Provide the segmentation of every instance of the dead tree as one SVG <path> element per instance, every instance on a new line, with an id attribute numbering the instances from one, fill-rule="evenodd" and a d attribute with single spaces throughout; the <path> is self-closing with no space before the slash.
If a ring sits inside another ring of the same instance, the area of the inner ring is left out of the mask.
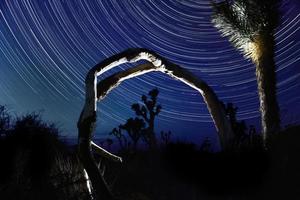
<path id="1" fill-rule="evenodd" d="M 226 117 L 225 112 L 213 90 L 202 80 L 183 68 L 166 60 L 151 50 L 135 48 L 137 49 L 129 49 L 121 53 L 115 55 L 101 62 L 92 68 L 88 73 L 85 80 L 86 91 L 85 98 L 85 103 L 78 122 L 78 147 L 80 159 L 91 181 L 93 189 L 95 190 L 97 198 L 108 199 L 114 199 L 110 191 L 106 184 L 104 179 L 100 172 L 99 172 L 92 153 L 92 149 L 99 153 L 101 155 L 116 161 L 120 161 L 122 159 L 106 151 L 92 142 L 93 131 L 96 123 L 96 105 L 97 101 L 101 101 L 111 90 L 119 85 L 122 81 L 150 72 L 159 71 L 179 80 L 200 92 L 203 97 L 209 111 L 215 124 L 220 140 L 222 148 L 225 148 L 231 140 L 233 135 L 230 125 Z M 145 60 L 149 62 L 112 75 L 97 84 L 97 76 L 99 76 L 105 72 L 123 63 L 132 63 L 141 60 Z"/>

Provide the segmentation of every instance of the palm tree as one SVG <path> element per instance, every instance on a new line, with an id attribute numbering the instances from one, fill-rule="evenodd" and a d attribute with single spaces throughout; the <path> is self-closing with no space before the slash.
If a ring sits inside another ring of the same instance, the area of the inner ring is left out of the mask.
<path id="1" fill-rule="evenodd" d="M 280 127 L 280 119 L 279 108 L 276 96 L 276 79 L 274 55 L 275 44 L 274 35 L 275 29 L 279 22 L 279 4 L 280 4 L 279 0 L 236 0 L 232 1 L 226 0 L 219 3 L 213 3 L 214 12 L 212 16 L 212 21 L 216 27 L 222 32 L 222 36 L 228 37 L 230 42 L 239 50 L 243 53 L 246 58 L 251 59 L 256 66 L 256 75 L 257 81 L 261 115 L 263 140 L 266 142 L 268 136 L 279 131 Z"/>

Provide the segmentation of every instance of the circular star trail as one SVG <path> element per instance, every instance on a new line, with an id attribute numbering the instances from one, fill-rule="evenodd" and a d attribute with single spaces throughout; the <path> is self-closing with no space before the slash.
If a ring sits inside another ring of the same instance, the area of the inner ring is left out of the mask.
<path id="1" fill-rule="evenodd" d="M 12 110 L 19 113 L 42 110 L 46 119 L 57 123 L 68 136 L 76 136 L 76 123 L 84 101 L 84 77 L 90 68 L 107 57 L 131 47 L 141 47 L 151 49 L 173 62 L 189 70 L 207 82 L 215 91 L 220 99 L 225 102 L 232 102 L 239 107 L 238 118 L 259 127 L 260 116 L 254 65 L 231 46 L 227 38 L 223 38 L 211 22 L 212 9 L 209 1 L 189 0 L 165 1 L 147 0 L 103 1 L 99 0 L 67 1 L 42 0 L 38 1 L 18 0 L 0 2 L 0 103 L 6 105 Z M 157 132 L 161 130 L 171 130 L 176 137 L 200 142 L 204 137 L 215 138 L 215 131 L 209 114 L 201 96 L 191 88 L 160 73 L 151 73 L 127 81 L 110 93 L 106 99 L 98 104 L 100 111 L 96 137 L 106 137 L 110 130 L 134 115 L 129 105 L 140 100 L 140 96 L 155 87 L 160 90 L 159 99 L 163 109 L 157 120 Z M 278 97 L 283 124 L 299 123 L 300 99 L 298 92 L 300 88 L 300 6 L 296 0 L 285 0 L 281 6 L 282 14 L 281 25 L 275 30 Z M 106 73 L 106 76 L 131 66 L 123 65 Z"/>

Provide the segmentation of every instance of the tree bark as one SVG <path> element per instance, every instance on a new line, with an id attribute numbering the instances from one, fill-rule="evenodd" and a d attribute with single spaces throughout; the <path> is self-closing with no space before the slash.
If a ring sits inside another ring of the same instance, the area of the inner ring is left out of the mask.
<path id="1" fill-rule="evenodd" d="M 255 42 L 258 46 L 258 52 L 257 59 L 254 61 L 256 65 L 256 75 L 258 87 L 259 100 L 260 104 L 261 119 L 262 129 L 262 135 L 265 145 L 269 136 L 276 133 L 280 130 L 280 119 L 279 108 L 276 95 L 276 68 L 274 58 L 274 52 L 275 44 L 274 37 L 269 34 L 261 34 L 256 40 Z"/>
<path id="2" fill-rule="evenodd" d="M 114 199 L 109 189 L 106 184 L 104 179 L 100 173 L 93 156 L 91 148 L 91 134 L 93 131 L 96 120 L 96 112 L 94 111 L 90 116 L 82 120 L 78 123 L 79 136 L 78 147 L 78 153 L 80 161 L 87 173 L 90 180 L 92 184 L 92 187 L 96 197 L 96 199 L 101 199 L 110 200 Z M 80 119 L 82 118 L 81 116 Z"/>

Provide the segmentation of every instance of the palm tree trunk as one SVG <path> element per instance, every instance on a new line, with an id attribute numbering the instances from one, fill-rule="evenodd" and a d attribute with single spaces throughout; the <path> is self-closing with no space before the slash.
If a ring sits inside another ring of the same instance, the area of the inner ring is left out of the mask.
<path id="1" fill-rule="evenodd" d="M 274 133 L 278 132 L 280 129 L 280 118 L 279 107 L 277 102 L 276 91 L 276 68 L 274 58 L 274 52 L 275 44 L 273 36 L 270 34 L 263 34 L 256 40 L 256 44 L 258 44 L 258 53 L 256 61 L 255 59 L 256 69 L 256 75 L 258 87 L 258 91 L 259 97 L 261 117 L 262 129 L 262 134 L 264 143 L 266 144 L 268 137 Z"/>

